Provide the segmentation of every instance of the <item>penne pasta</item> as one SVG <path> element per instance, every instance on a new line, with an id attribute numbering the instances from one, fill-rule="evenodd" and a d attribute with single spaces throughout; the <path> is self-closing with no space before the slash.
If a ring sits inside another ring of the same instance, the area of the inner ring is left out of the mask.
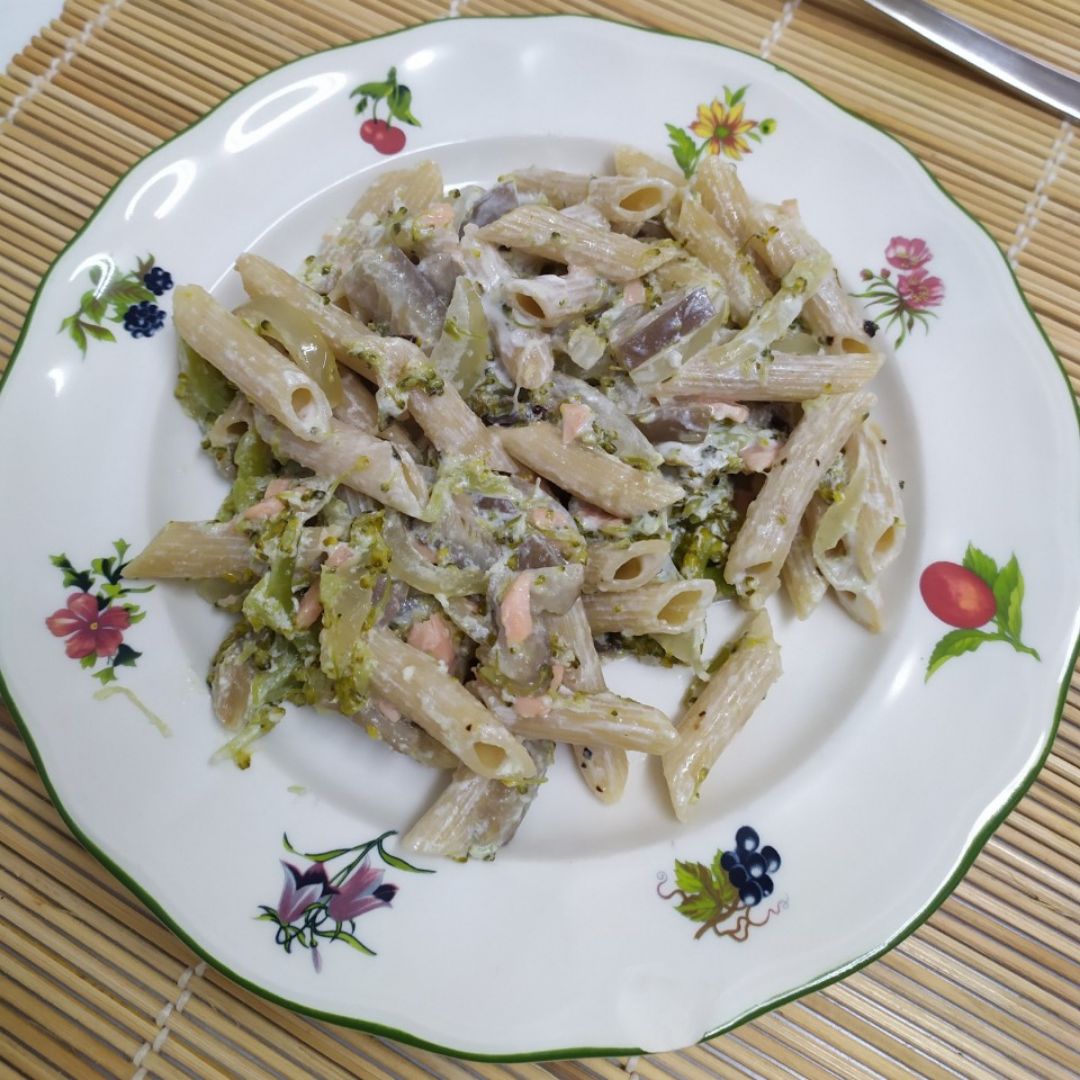
<path id="1" fill-rule="evenodd" d="M 672 379 L 656 387 L 654 393 L 659 400 L 705 398 L 745 402 L 756 401 L 805 401 L 823 394 L 841 394 L 856 391 L 872 378 L 880 368 L 883 358 L 878 352 L 798 354 L 771 350 L 748 364 L 721 367 L 711 364 L 684 368 Z"/>
<path id="2" fill-rule="evenodd" d="M 781 580 L 785 591 L 794 608 L 798 618 L 803 621 L 812 614 L 828 590 L 828 584 L 819 569 L 815 560 L 812 545 L 805 528 L 800 528 L 796 533 L 781 571 Z"/>
<path id="3" fill-rule="evenodd" d="M 533 167 L 519 170 L 511 175 L 518 192 L 544 196 L 552 206 L 561 207 L 584 202 L 588 193 L 590 176 L 551 169 Z"/>
<path id="4" fill-rule="evenodd" d="M 524 715 L 507 715 L 507 726 L 519 737 L 531 739 L 546 739 L 578 745 L 609 746 L 626 751 L 660 754 L 673 745 L 677 737 L 675 730 L 667 716 L 658 709 L 609 692 L 585 693 L 558 692 L 539 699 L 541 711 Z"/>
<path id="5" fill-rule="evenodd" d="M 659 177 L 635 177 L 616 176 L 612 177 L 595 177 L 589 181 L 587 202 L 598 208 L 608 221 L 617 226 L 631 226 L 638 227 L 647 220 L 663 213 L 671 202 L 677 190 L 675 185 Z"/>
<path id="6" fill-rule="evenodd" d="M 656 177 L 667 181 L 677 188 L 685 187 L 686 181 L 682 173 L 677 169 L 636 148 L 621 144 L 614 150 L 614 169 L 617 175 L 635 177 Z"/>
<path id="7" fill-rule="evenodd" d="M 306 442 L 264 413 L 256 411 L 255 420 L 256 430 L 280 461 L 295 460 L 319 476 L 328 478 L 369 496 L 379 502 L 413 517 L 421 516 L 427 501 L 428 492 L 426 482 L 410 460 L 403 459 L 400 453 L 389 441 L 376 437 L 333 417 L 328 437 L 319 443 Z"/>
<path id="8" fill-rule="evenodd" d="M 622 544 L 610 542 L 596 542 L 589 544 L 584 583 L 584 590 L 596 592 L 623 592 L 635 590 L 653 580 L 670 559 L 670 541 L 658 539 L 651 539 Z"/>
<path id="9" fill-rule="evenodd" d="M 484 458 L 493 468 L 503 471 L 515 471 L 515 467 L 492 434 L 462 400 L 458 392 L 440 379 L 438 393 L 407 387 L 410 382 L 419 380 L 421 384 L 432 370 L 424 354 L 413 344 L 400 338 L 384 338 L 372 333 L 345 311 L 331 304 L 291 275 L 259 256 L 241 255 L 236 265 L 246 288 L 253 296 L 268 295 L 288 302 L 308 315 L 326 338 L 341 363 L 381 386 L 404 383 L 408 409 L 436 448 L 442 453 L 475 455 Z"/>
<path id="10" fill-rule="evenodd" d="M 324 392 L 315 381 L 198 286 L 179 286 L 175 292 L 173 310 L 177 331 L 189 347 L 210 363 L 250 399 L 299 437 L 315 441 L 325 438 L 330 430 L 331 408 Z"/>
<path id="11" fill-rule="evenodd" d="M 497 851 L 511 840 L 535 797 L 553 759 L 554 746 L 549 742 L 530 741 L 524 744 L 534 763 L 535 779 L 527 785 L 512 786 L 498 780 L 486 779 L 462 767 L 455 772 L 450 783 L 426 812 L 402 839 L 403 847 L 418 853 L 445 856 L 457 860 L 476 859 L 491 860 Z"/>
<path id="12" fill-rule="evenodd" d="M 742 728 L 781 673 L 780 649 L 774 638 L 768 613 L 763 610 L 754 615 L 746 628 L 726 653 L 722 663 L 683 714 L 677 725 L 678 742 L 662 756 L 662 768 L 676 816 L 685 821 L 692 806 L 699 799 L 701 786 L 720 755 Z"/>
<path id="13" fill-rule="evenodd" d="M 683 497 L 683 489 L 658 475 L 633 468 L 610 455 L 574 444 L 566 445 L 553 425 L 541 422 L 502 430 L 500 436 L 504 447 L 511 456 L 540 475 L 560 485 L 566 490 L 613 515 L 630 518 L 671 505 Z"/>
<path id="14" fill-rule="evenodd" d="M 854 534 L 854 552 L 856 564 L 864 578 L 875 581 L 899 555 L 903 545 L 906 525 L 898 484 L 891 474 L 885 456 L 886 441 L 879 426 L 872 421 L 866 421 L 855 432 L 845 450 L 853 474 L 865 469 L 866 480 Z"/>
<path id="15" fill-rule="evenodd" d="M 407 644 L 385 629 L 371 629 L 364 644 L 369 660 L 371 686 L 374 692 L 425 730 L 480 777 L 516 782 L 536 776 L 536 767 L 528 752 L 487 709 L 429 655 Z"/>
<path id="16" fill-rule="evenodd" d="M 150 542 L 124 569 L 124 577 L 135 579 L 239 579 L 261 571 L 260 560 L 252 544 L 251 538 L 230 522 L 190 522 L 172 521 L 163 526 Z M 337 533 L 329 528 L 309 527 L 302 530 L 297 557 L 298 566 L 312 566 L 337 540 Z"/>
<path id="17" fill-rule="evenodd" d="M 715 599 L 716 586 L 709 578 L 646 584 L 631 592 L 585 594 L 582 598 L 592 631 L 597 634 L 612 632 L 632 635 L 661 634 L 678 634 L 703 624 L 708 606 Z"/>
<path id="18" fill-rule="evenodd" d="M 770 469 L 763 487 L 748 509 L 745 519 L 729 551 L 724 578 L 751 607 L 760 607 L 779 585 L 781 569 L 793 542 L 803 515 L 825 473 L 853 431 L 866 417 L 875 400 L 871 393 L 860 391 L 853 394 L 818 397 L 805 403 L 803 415 L 784 448 L 780 460 Z"/>
<path id="19" fill-rule="evenodd" d="M 675 257 L 679 250 L 674 244 L 659 242 L 647 244 L 621 234 L 599 229 L 547 207 L 530 204 L 515 209 L 477 232 L 477 239 L 496 245 L 502 245 L 558 262 L 588 268 L 616 283 L 638 278 Z"/>

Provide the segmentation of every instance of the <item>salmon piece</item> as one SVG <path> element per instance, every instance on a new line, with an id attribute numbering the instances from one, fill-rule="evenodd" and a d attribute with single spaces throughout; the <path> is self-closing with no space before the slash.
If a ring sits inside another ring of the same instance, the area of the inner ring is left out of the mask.
<path id="1" fill-rule="evenodd" d="M 749 410 L 747 406 L 732 402 L 724 401 L 707 402 L 707 404 L 715 419 L 730 419 L 737 423 L 745 422 L 749 416 Z"/>
<path id="2" fill-rule="evenodd" d="M 542 697 L 533 697 L 519 696 L 514 699 L 513 707 L 516 714 L 523 718 L 530 718 L 544 716 L 550 711 L 551 707 L 550 701 Z"/>
<path id="3" fill-rule="evenodd" d="M 330 552 L 328 557 L 325 563 L 325 567 L 329 569 L 335 569 L 341 566 L 351 558 L 354 553 L 350 546 L 344 543 L 338 543 Z"/>
<path id="4" fill-rule="evenodd" d="M 626 283 L 623 292 L 623 299 L 626 304 L 631 305 L 644 304 L 646 300 L 646 292 L 643 282 L 639 279 L 635 279 Z"/>
<path id="5" fill-rule="evenodd" d="M 442 662 L 449 668 L 455 657 L 452 636 L 445 620 L 438 614 L 434 614 L 424 621 L 412 624 L 406 639 L 408 644 Z"/>
<path id="6" fill-rule="evenodd" d="M 305 592 L 299 603 L 295 620 L 296 626 L 301 629 L 306 629 L 313 625 L 319 618 L 323 610 L 320 597 L 320 584 L 317 578 L 312 585 Z"/>
<path id="7" fill-rule="evenodd" d="M 530 599 L 531 576 L 527 571 L 516 575 L 507 589 L 500 604 L 500 617 L 508 645 L 522 644 L 531 635 L 533 626 L 531 612 Z"/>
<path id="8" fill-rule="evenodd" d="M 562 418 L 562 442 L 564 446 L 568 446 L 584 432 L 592 420 L 593 412 L 589 406 L 579 402 L 566 402 L 560 405 L 560 411 Z"/>
<path id="9" fill-rule="evenodd" d="M 552 680 L 548 692 L 550 695 L 556 693 L 562 684 L 563 679 L 565 672 L 565 666 L 559 663 L 552 663 Z"/>
<path id="10" fill-rule="evenodd" d="M 766 446 L 755 445 L 744 448 L 740 453 L 740 457 L 747 468 L 753 472 L 762 472 L 773 465 L 783 450 L 784 443 L 776 443 Z"/>
<path id="11" fill-rule="evenodd" d="M 537 528 L 550 531 L 562 528 L 569 528 L 573 526 L 573 520 L 567 513 L 560 508 L 548 507 L 535 507 L 529 513 L 530 522 Z"/>
<path id="12" fill-rule="evenodd" d="M 247 520 L 265 520 L 273 517 L 285 510 L 285 504 L 278 498 L 271 496 L 263 499 L 249 507 L 243 512 L 242 517 Z"/>

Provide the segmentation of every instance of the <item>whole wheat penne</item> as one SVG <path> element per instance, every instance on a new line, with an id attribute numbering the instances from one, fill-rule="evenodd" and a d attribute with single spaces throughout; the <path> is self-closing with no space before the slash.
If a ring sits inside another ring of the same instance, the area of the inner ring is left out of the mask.
<path id="1" fill-rule="evenodd" d="M 733 321 L 741 326 L 745 326 L 754 312 L 772 293 L 749 252 L 731 238 L 719 223 L 702 205 L 696 197 L 688 195 L 682 199 L 678 213 L 671 218 L 669 225 L 672 234 L 695 256 L 722 279 L 729 299 Z"/>
<path id="2" fill-rule="evenodd" d="M 420 517 L 427 502 L 428 490 L 422 475 L 414 468 L 406 468 L 401 454 L 391 443 L 332 417 L 329 436 L 320 443 L 312 443 L 299 438 L 265 414 L 256 411 L 255 422 L 258 433 L 280 460 L 295 460 L 320 476 L 335 480 L 409 516 Z"/>
<path id="3" fill-rule="evenodd" d="M 533 167 L 516 171 L 511 175 L 518 191 L 527 194 L 542 194 L 551 205 L 559 207 L 582 203 L 587 195 L 590 176 L 552 169 Z"/>
<path id="4" fill-rule="evenodd" d="M 620 461 L 611 455 L 575 444 L 565 445 L 557 429 L 544 421 L 519 427 L 502 429 L 499 434 L 504 447 L 513 458 L 582 499 L 614 515 L 630 518 L 671 505 L 683 497 L 683 488 L 664 479 L 657 473 L 644 472 Z"/>
<path id="5" fill-rule="evenodd" d="M 899 555 L 903 545 L 906 523 L 898 484 L 890 472 L 885 455 L 886 441 L 879 426 L 872 421 L 867 421 L 856 430 L 845 450 L 852 472 L 865 469 L 866 481 L 854 533 L 854 553 L 857 566 L 867 580 L 875 580 Z"/>
<path id="6" fill-rule="evenodd" d="M 712 398 L 734 401 L 805 401 L 823 394 L 854 392 L 870 380 L 880 368 L 883 360 L 882 354 L 876 352 L 800 354 L 770 350 L 768 354 L 746 364 L 719 366 L 714 365 L 686 366 L 673 378 L 655 388 L 654 395 L 661 400 L 676 398 Z"/>
<path id="7" fill-rule="evenodd" d="M 125 578 L 168 579 L 240 579 L 254 572 L 261 572 L 262 567 L 249 537 L 231 522 L 194 522 L 172 521 L 162 527 L 143 550 L 123 569 Z M 298 566 L 309 566 L 315 563 L 336 540 L 336 530 L 312 526 L 303 528 L 297 556 Z"/>
<path id="8" fill-rule="evenodd" d="M 407 644 L 386 629 L 376 628 L 369 632 L 365 645 L 370 661 L 370 678 L 372 689 L 453 753 L 473 772 L 488 778 L 510 781 L 518 781 L 535 776 L 536 768 L 528 752 L 486 708 L 428 654 Z"/>
<path id="9" fill-rule="evenodd" d="M 237 258 L 236 267 L 249 294 L 272 296 L 283 300 L 307 314 L 327 339 L 339 362 L 374 382 L 392 386 L 411 375 L 423 384 L 425 373 L 433 370 L 423 353 L 413 344 L 401 338 L 382 337 L 371 332 L 346 312 L 332 304 L 284 270 L 257 255 L 245 254 Z M 502 471 L 515 471 L 515 467 L 492 434 L 466 404 L 453 386 L 440 380 L 439 393 L 428 393 L 422 387 L 406 391 L 408 409 L 436 448 L 443 453 L 481 456 L 492 468 Z"/>
<path id="10" fill-rule="evenodd" d="M 585 569 L 584 590 L 594 592 L 625 592 L 635 590 L 654 579 L 670 558 L 670 542 L 662 539 L 647 539 L 624 544 L 600 541 L 588 544 L 588 559 Z"/>
<path id="11" fill-rule="evenodd" d="M 586 271 L 573 270 L 565 275 L 542 275 L 530 278 L 512 279 L 505 284 L 505 296 L 513 308 L 517 319 L 526 323 L 543 327 L 552 327 L 593 310 L 605 302 L 611 290 L 601 278 Z"/>
<path id="12" fill-rule="evenodd" d="M 489 860 L 494 858 L 497 851 L 511 840 L 535 797 L 553 759 L 554 745 L 544 741 L 529 741 L 524 744 L 535 765 L 535 781 L 522 785 L 509 785 L 498 780 L 486 779 L 461 766 L 454 774 L 449 785 L 403 838 L 403 846 L 411 851 L 463 860 L 471 858 Z"/>
<path id="13" fill-rule="evenodd" d="M 580 598 L 564 615 L 553 617 L 550 624 L 552 633 L 572 659 L 563 676 L 564 684 L 574 691 L 593 693 L 606 690 L 602 668 L 582 602 Z M 629 761 L 625 750 L 608 745 L 586 744 L 571 746 L 576 769 L 589 791 L 602 802 L 609 805 L 619 801 L 624 791 L 629 769 Z"/>
<path id="14" fill-rule="evenodd" d="M 692 356 L 657 393 L 667 396 L 680 396 L 683 391 L 679 388 L 701 382 L 711 370 L 730 368 L 751 371 L 764 351 L 783 335 L 827 277 L 832 265 L 826 253 L 824 258 L 795 264 L 781 283 L 781 287 L 755 311 L 746 326 L 730 339 L 702 349 Z"/>
<path id="15" fill-rule="evenodd" d="M 699 163 L 690 185 L 691 189 L 705 208 L 738 246 L 746 245 L 758 228 L 753 203 L 740 180 L 735 165 L 722 160 L 717 156 L 706 156 Z"/>
<path id="16" fill-rule="evenodd" d="M 420 456 L 418 449 L 403 425 L 391 420 L 380 432 L 377 400 L 374 394 L 357 374 L 350 370 L 341 368 L 339 374 L 342 391 L 342 401 L 333 411 L 334 417 L 345 423 L 374 435 L 381 435 L 401 452 L 415 458 Z"/>
<path id="17" fill-rule="evenodd" d="M 859 312 L 834 273 L 830 273 L 805 306 L 803 316 L 810 329 L 822 339 L 835 345 L 838 350 L 851 353 L 873 351 L 873 345 L 866 327 L 867 320 Z M 761 245 L 762 253 L 771 270 L 779 277 L 785 276 L 796 262 L 820 258 L 826 251 L 805 229 L 793 200 L 775 208 L 760 208 L 758 212 L 759 232 L 765 237 Z"/>
<path id="18" fill-rule="evenodd" d="M 677 187 L 685 187 L 686 179 L 680 171 L 642 151 L 631 146 L 619 145 L 613 153 L 615 173 L 621 176 L 644 177 L 655 177 L 663 179 Z"/>
<path id="19" fill-rule="evenodd" d="M 648 583 L 631 592 L 599 593 L 584 594 L 582 599 L 593 633 L 615 632 L 631 635 L 662 634 L 679 634 L 704 622 L 707 609 L 715 597 L 716 586 L 709 578 Z"/>
<path id="20" fill-rule="evenodd" d="M 541 711 L 508 717 L 507 725 L 518 737 L 568 742 L 575 745 L 610 746 L 623 750 L 659 754 L 672 746 L 676 739 L 675 729 L 666 715 L 656 708 L 609 692 L 575 693 L 561 691 L 542 697 Z"/>
<path id="21" fill-rule="evenodd" d="M 662 213 L 669 205 L 677 189 L 673 184 L 659 177 L 644 177 L 607 176 L 592 178 L 589 183 L 587 201 L 598 208 L 611 223 L 622 226 L 638 226 L 645 221 Z"/>
<path id="22" fill-rule="evenodd" d="M 353 205 L 348 216 L 355 219 L 369 213 L 381 216 L 391 210 L 395 204 L 406 207 L 411 216 L 443 196 L 443 179 L 438 164 L 428 159 L 411 168 L 391 170 L 380 174 L 365 190 Z"/>
<path id="23" fill-rule="evenodd" d="M 547 207 L 530 204 L 515 209 L 477 232 L 477 238 L 488 243 L 504 245 L 558 262 L 591 269 L 612 281 L 623 282 L 638 278 L 678 255 L 679 247 L 669 242 L 644 243 L 619 233 L 599 229 Z"/>
<path id="24" fill-rule="evenodd" d="M 811 542 L 804 528 L 800 528 L 796 533 L 781 571 L 781 578 L 784 589 L 800 620 L 808 619 L 828 590 L 828 584 L 818 568 L 814 556 Z"/>
<path id="25" fill-rule="evenodd" d="M 686 821 L 689 810 L 699 797 L 701 786 L 718 758 L 745 724 L 781 673 L 780 649 L 774 638 L 768 612 L 763 610 L 757 613 L 731 647 L 729 654 L 679 720 L 677 743 L 662 757 L 662 767 L 676 817 Z"/>
<path id="26" fill-rule="evenodd" d="M 866 390 L 851 394 L 823 396 L 804 403 L 802 416 L 785 446 L 780 459 L 768 472 L 764 486 L 749 507 L 744 521 L 729 552 L 724 578 L 751 607 L 759 608 L 779 585 L 781 568 L 787 556 L 805 510 L 830 465 L 855 428 L 865 419 L 876 399 Z"/>
<path id="27" fill-rule="evenodd" d="M 287 358 L 198 286 L 188 285 L 176 288 L 173 305 L 174 319 L 179 334 L 192 349 L 216 368 L 251 400 L 300 437 L 315 441 L 326 437 L 330 430 L 331 407 L 321 387 Z"/>

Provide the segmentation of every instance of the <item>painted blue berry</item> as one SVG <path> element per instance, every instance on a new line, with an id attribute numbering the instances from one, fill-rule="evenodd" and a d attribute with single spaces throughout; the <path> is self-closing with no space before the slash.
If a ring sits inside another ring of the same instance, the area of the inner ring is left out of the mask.
<path id="1" fill-rule="evenodd" d="M 749 878 L 746 870 L 741 866 L 738 865 L 731 868 L 728 872 L 729 881 L 734 888 L 739 889 L 747 882 Z"/>
<path id="2" fill-rule="evenodd" d="M 761 901 L 763 893 L 759 883 L 755 881 L 747 881 L 740 889 L 739 895 L 741 901 L 749 907 L 753 907 Z"/>
<path id="3" fill-rule="evenodd" d="M 771 895 L 774 889 L 774 884 L 771 877 L 766 874 L 756 880 L 756 883 L 760 889 L 763 897 L 767 897 Z"/>
<path id="4" fill-rule="evenodd" d="M 722 854 L 720 863 L 721 867 L 724 871 L 730 872 L 733 868 L 739 864 L 738 856 L 734 852 L 726 851 Z"/>
<path id="5" fill-rule="evenodd" d="M 757 851 L 759 843 L 759 835 L 752 827 L 744 826 L 738 829 L 735 839 L 737 848 L 740 853 Z"/>
<path id="6" fill-rule="evenodd" d="M 170 273 L 158 266 L 154 266 L 148 272 L 143 275 L 143 284 L 156 296 L 160 296 L 173 287 L 173 280 Z"/>
<path id="7" fill-rule="evenodd" d="M 779 854 L 773 846 L 767 845 L 761 848 L 760 854 L 765 862 L 765 867 L 768 873 L 773 873 L 778 870 L 781 864 L 781 859 Z"/>
<path id="8" fill-rule="evenodd" d="M 124 316 L 123 328 L 135 338 L 150 337 L 164 325 L 165 312 L 150 301 L 142 301 L 128 308 Z"/>
<path id="9" fill-rule="evenodd" d="M 751 852 L 744 855 L 742 860 L 742 864 L 751 878 L 756 879 L 762 877 L 766 871 L 766 864 L 764 859 L 760 853 L 755 852 Z"/>

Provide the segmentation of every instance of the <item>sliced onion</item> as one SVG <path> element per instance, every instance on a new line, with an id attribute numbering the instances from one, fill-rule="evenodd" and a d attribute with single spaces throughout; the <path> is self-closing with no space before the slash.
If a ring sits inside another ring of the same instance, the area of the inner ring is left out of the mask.
<path id="1" fill-rule="evenodd" d="M 263 336 L 271 338 L 283 346 L 293 361 L 321 387 L 332 407 L 337 407 L 344 398 L 336 360 L 324 336 L 305 314 L 282 300 L 270 297 L 261 297 L 236 308 L 235 314 L 254 325 Z"/>

